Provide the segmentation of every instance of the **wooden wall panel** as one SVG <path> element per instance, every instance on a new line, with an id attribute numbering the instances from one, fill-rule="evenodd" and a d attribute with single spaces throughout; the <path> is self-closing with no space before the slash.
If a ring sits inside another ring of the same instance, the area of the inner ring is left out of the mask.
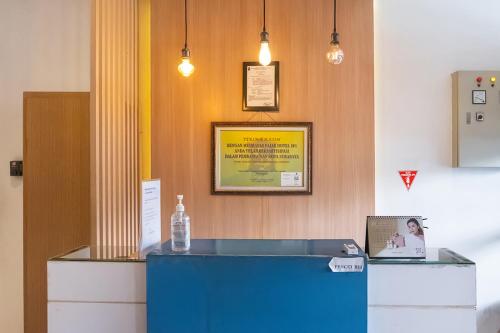
<path id="1" fill-rule="evenodd" d="M 163 239 L 169 238 L 169 217 L 175 206 L 175 193 L 184 193 L 187 212 L 192 216 L 192 237 L 251 238 L 331 238 L 352 237 L 362 244 L 364 240 L 364 225 L 366 216 L 374 213 L 374 134 L 373 5 L 372 0 L 338 0 L 338 27 L 346 57 L 341 66 L 330 66 L 325 58 L 332 26 L 332 0 L 267 0 L 267 23 L 273 60 L 280 60 L 280 112 L 270 114 L 275 121 L 313 121 L 313 196 L 210 196 L 210 121 L 254 121 L 270 121 L 267 115 L 242 112 L 241 102 L 242 86 L 242 61 L 257 61 L 262 20 L 262 2 L 255 0 L 189 0 L 189 45 L 196 70 L 190 78 L 181 77 L 176 70 L 183 42 L 183 1 L 152 0 L 152 178 L 162 178 Z"/>
<path id="2" fill-rule="evenodd" d="M 136 246 L 138 241 L 138 200 L 140 172 L 139 159 L 138 101 L 137 66 L 137 34 L 138 36 L 137 0 L 92 0 L 92 65 L 91 94 L 92 110 L 91 114 L 92 200 L 92 243 L 103 251 L 110 251 L 109 246 Z M 127 253 L 109 253 L 107 255 L 123 255 Z"/>
<path id="3" fill-rule="evenodd" d="M 24 328 L 26 333 L 47 333 L 47 259 L 77 247 L 89 244 L 90 238 L 90 196 L 89 187 L 90 183 L 89 146 L 89 93 L 58 93 L 28 92 L 24 95 L 24 170 L 23 184 L 24 190 L 24 304 Z"/>

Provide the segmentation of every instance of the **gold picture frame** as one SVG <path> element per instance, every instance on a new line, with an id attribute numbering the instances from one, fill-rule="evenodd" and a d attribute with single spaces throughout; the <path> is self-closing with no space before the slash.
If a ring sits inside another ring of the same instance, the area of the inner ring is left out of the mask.
<path id="1" fill-rule="evenodd" d="M 241 194 L 272 195 L 312 195 L 312 122 L 213 122 L 211 130 L 211 158 L 212 194 Z"/>

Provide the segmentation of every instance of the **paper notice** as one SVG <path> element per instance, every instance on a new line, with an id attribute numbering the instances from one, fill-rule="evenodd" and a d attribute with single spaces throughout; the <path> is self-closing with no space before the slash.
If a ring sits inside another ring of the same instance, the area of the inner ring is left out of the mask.
<path id="1" fill-rule="evenodd" d="M 161 204 L 160 195 L 161 193 L 160 180 L 148 180 L 142 182 L 141 209 L 141 234 L 139 251 L 143 251 L 155 245 L 160 244 L 161 240 Z"/>
<path id="2" fill-rule="evenodd" d="M 302 172 L 281 172 L 281 187 L 299 187 L 303 186 L 302 181 Z"/>
<path id="3" fill-rule="evenodd" d="M 247 66 L 247 106 L 252 107 L 271 107 L 275 106 L 275 66 Z"/>

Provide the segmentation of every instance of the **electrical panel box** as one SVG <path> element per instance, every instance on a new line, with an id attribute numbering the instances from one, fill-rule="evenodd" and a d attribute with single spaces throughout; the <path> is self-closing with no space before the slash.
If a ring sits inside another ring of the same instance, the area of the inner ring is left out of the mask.
<path id="1" fill-rule="evenodd" d="M 452 74 L 453 122 L 453 167 L 500 167 L 500 84 L 497 84 L 497 78 L 500 78 L 500 71 L 459 71 Z"/>

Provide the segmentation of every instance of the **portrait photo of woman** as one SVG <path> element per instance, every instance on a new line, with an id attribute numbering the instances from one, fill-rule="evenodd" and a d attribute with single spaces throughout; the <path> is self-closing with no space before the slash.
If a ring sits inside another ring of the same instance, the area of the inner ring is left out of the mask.
<path id="1" fill-rule="evenodd" d="M 374 217 L 368 228 L 373 240 L 370 244 L 372 248 L 370 251 L 376 253 L 375 257 L 388 258 L 394 257 L 407 258 L 425 258 L 425 242 L 423 226 L 421 217 L 407 216 L 384 216 L 382 217 Z"/>
<path id="2" fill-rule="evenodd" d="M 407 222 L 408 233 L 404 235 L 406 248 L 407 247 L 411 249 L 415 249 L 416 254 L 420 254 L 424 253 L 425 249 L 424 234 L 423 230 L 418 220 L 414 218 L 410 218 Z"/>

